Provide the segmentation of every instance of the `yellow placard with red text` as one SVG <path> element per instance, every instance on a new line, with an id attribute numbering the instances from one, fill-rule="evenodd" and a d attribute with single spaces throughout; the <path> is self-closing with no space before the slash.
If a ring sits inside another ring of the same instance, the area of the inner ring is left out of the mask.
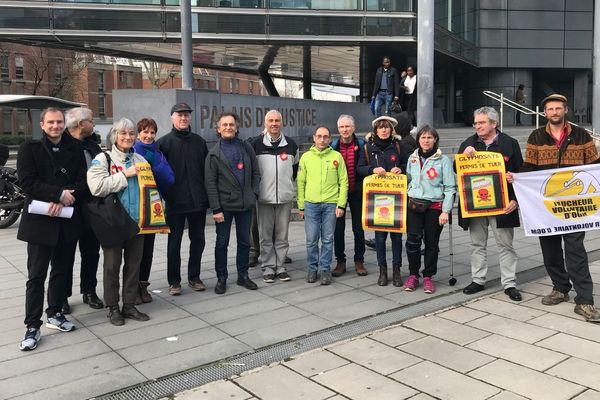
<path id="1" fill-rule="evenodd" d="M 505 172 L 505 162 L 502 154 L 494 152 L 477 152 L 472 158 L 462 154 L 456 154 L 455 157 L 459 197 L 462 215 L 464 218 L 499 215 L 504 213 L 509 201 Z"/>
<path id="2" fill-rule="evenodd" d="M 140 216 L 139 220 L 140 234 L 165 233 L 169 233 L 170 231 L 166 221 L 164 203 L 162 197 L 159 192 L 149 163 L 138 163 L 138 172 L 137 176 L 138 180 L 140 195 Z"/>
<path id="3" fill-rule="evenodd" d="M 406 233 L 407 177 L 402 174 L 397 174 L 387 173 L 383 178 L 376 175 L 371 175 L 365 178 L 363 182 L 363 205 L 362 220 L 363 230 L 384 231 L 396 233 Z"/>

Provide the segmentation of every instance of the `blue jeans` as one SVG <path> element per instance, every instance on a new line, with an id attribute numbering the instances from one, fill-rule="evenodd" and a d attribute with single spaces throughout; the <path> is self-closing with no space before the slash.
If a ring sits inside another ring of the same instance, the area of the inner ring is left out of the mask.
<path id="1" fill-rule="evenodd" d="M 391 115 L 390 109 L 393 98 L 393 94 L 389 94 L 385 91 L 379 91 L 376 96 L 375 101 L 375 114 L 377 117 L 383 115 L 383 114 L 387 115 Z M 381 108 L 385 104 L 385 109 L 382 113 Z"/>
<path id="2" fill-rule="evenodd" d="M 334 233 L 336 222 L 336 204 L 332 203 L 315 203 L 305 202 L 305 226 L 308 268 L 308 272 L 316 272 L 320 264 L 321 271 L 330 271 L 331 267 L 333 248 Z M 319 239 L 321 239 L 321 250 L 319 256 Z"/>
<path id="3" fill-rule="evenodd" d="M 224 219 L 223 223 L 216 223 L 215 266 L 215 268 L 218 280 L 226 280 L 228 276 L 227 261 L 227 253 L 229 242 L 232 222 L 234 218 L 235 220 L 237 244 L 236 263 L 238 275 L 238 280 L 244 278 L 248 278 L 249 249 L 250 245 L 250 236 L 251 210 L 237 212 L 223 211 Z"/>
<path id="4" fill-rule="evenodd" d="M 392 266 L 401 266 L 402 262 L 401 254 L 402 254 L 402 233 L 393 233 L 381 231 L 375 231 L 375 245 L 378 264 L 379 267 L 387 267 L 386 254 L 386 241 L 388 234 L 390 235 L 392 244 Z"/>

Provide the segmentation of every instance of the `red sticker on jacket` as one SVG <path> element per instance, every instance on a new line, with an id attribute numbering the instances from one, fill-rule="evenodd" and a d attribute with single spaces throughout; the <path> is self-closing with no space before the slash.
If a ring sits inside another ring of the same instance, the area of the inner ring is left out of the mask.
<path id="1" fill-rule="evenodd" d="M 507 156 L 503 156 L 505 162 L 508 162 L 509 161 L 509 157 Z"/>
<path id="2" fill-rule="evenodd" d="M 337 168 L 339 164 L 337 160 L 333 160 L 333 164 L 335 168 Z"/>
<path id="3" fill-rule="evenodd" d="M 395 155 L 391 155 L 390 160 L 394 162 L 396 161 L 396 156 Z"/>
<path id="4" fill-rule="evenodd" d="M 438 176 L 438 174 L 436 170 L 432 167 L 427 171 L 427 177 L 428 175 L 429 179 L 433 179 Z"/>
<path id="5" fill-rule="evenodd" d="M 122 166 L 120 166 L 112 165 L 111 168 L 112 174 L 115 174 L 119 172 L 122 172 L 123 170 Z"/>
<path id="6" fill-rule="evenodd" d="M 358 147 L 356 144 L 354 147 L 354 151 L 358 151 Z"/>
<path id="7" fill-rule="evenodd" d="M 286 159 L 287 161 L 288 155 L 285 153 L 281 153 L 280 156 L 281 160 L 285 161 Z"/>
<path id="8" fill-rule="evenodd" d="M 239 162 L 237 165 L 237 169 L 240 170 L 244 169 L 244 164 L 243 162 Z"/>

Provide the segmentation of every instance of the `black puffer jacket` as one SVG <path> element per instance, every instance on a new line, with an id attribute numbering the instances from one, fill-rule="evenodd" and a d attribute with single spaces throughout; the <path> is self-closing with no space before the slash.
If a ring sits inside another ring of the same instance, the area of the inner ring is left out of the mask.
<path id="1" fill-rule="evenodd" d="M 166 202 L 166 213 L 187 213 L 201 211 L 208 209 L 208 199 L 205 184 L 205 162 L 208 152 L 206 141 L 200 136 L 190 131 L 180 131 L 173 128 L 170 133 L 160 138 L 157 142 L 158 148 L 165 156 L 175 175 L 175 183 L 164 195 Z"/>
<path id="2" fill-rule="evenodd" d="M 505 162 L 505 170 L 508 172 L 518 172 L 523 163 L 522 154 L 517 140 L 497 130 L 498 135 L 497 140 L 486 149 L 486 145 L 480 140 L 477 134 L 475 134 L 466 139 L 460 146 L 458 154 L 462 154 L 468 146 L 473 146 L 476 151 L 483 151 L 496 152 L 502 154 Z M 497 228 L 512 228 L 521 226 L 517 209 L 509 214 L 496 215 Z M 461 209 L 459 204 L 459 225 L 466 231 L 469 225 L 469 218 L 462 218 Z M 516 196 L 512 184 L 508 184 L 508 194 L 509 200 L 516 200 Z"/>

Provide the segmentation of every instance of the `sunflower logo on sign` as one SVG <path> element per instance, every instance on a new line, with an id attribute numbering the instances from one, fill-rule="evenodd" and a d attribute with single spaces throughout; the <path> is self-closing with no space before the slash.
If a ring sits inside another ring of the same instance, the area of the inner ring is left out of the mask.
<path id="1" fill-rule="evenodd" d="M 431 167 L 426 173 L 429 178 L 429 179 L 433 179 L 437 177 L 438 175 L 438 174 L 435 168 Z"/>

